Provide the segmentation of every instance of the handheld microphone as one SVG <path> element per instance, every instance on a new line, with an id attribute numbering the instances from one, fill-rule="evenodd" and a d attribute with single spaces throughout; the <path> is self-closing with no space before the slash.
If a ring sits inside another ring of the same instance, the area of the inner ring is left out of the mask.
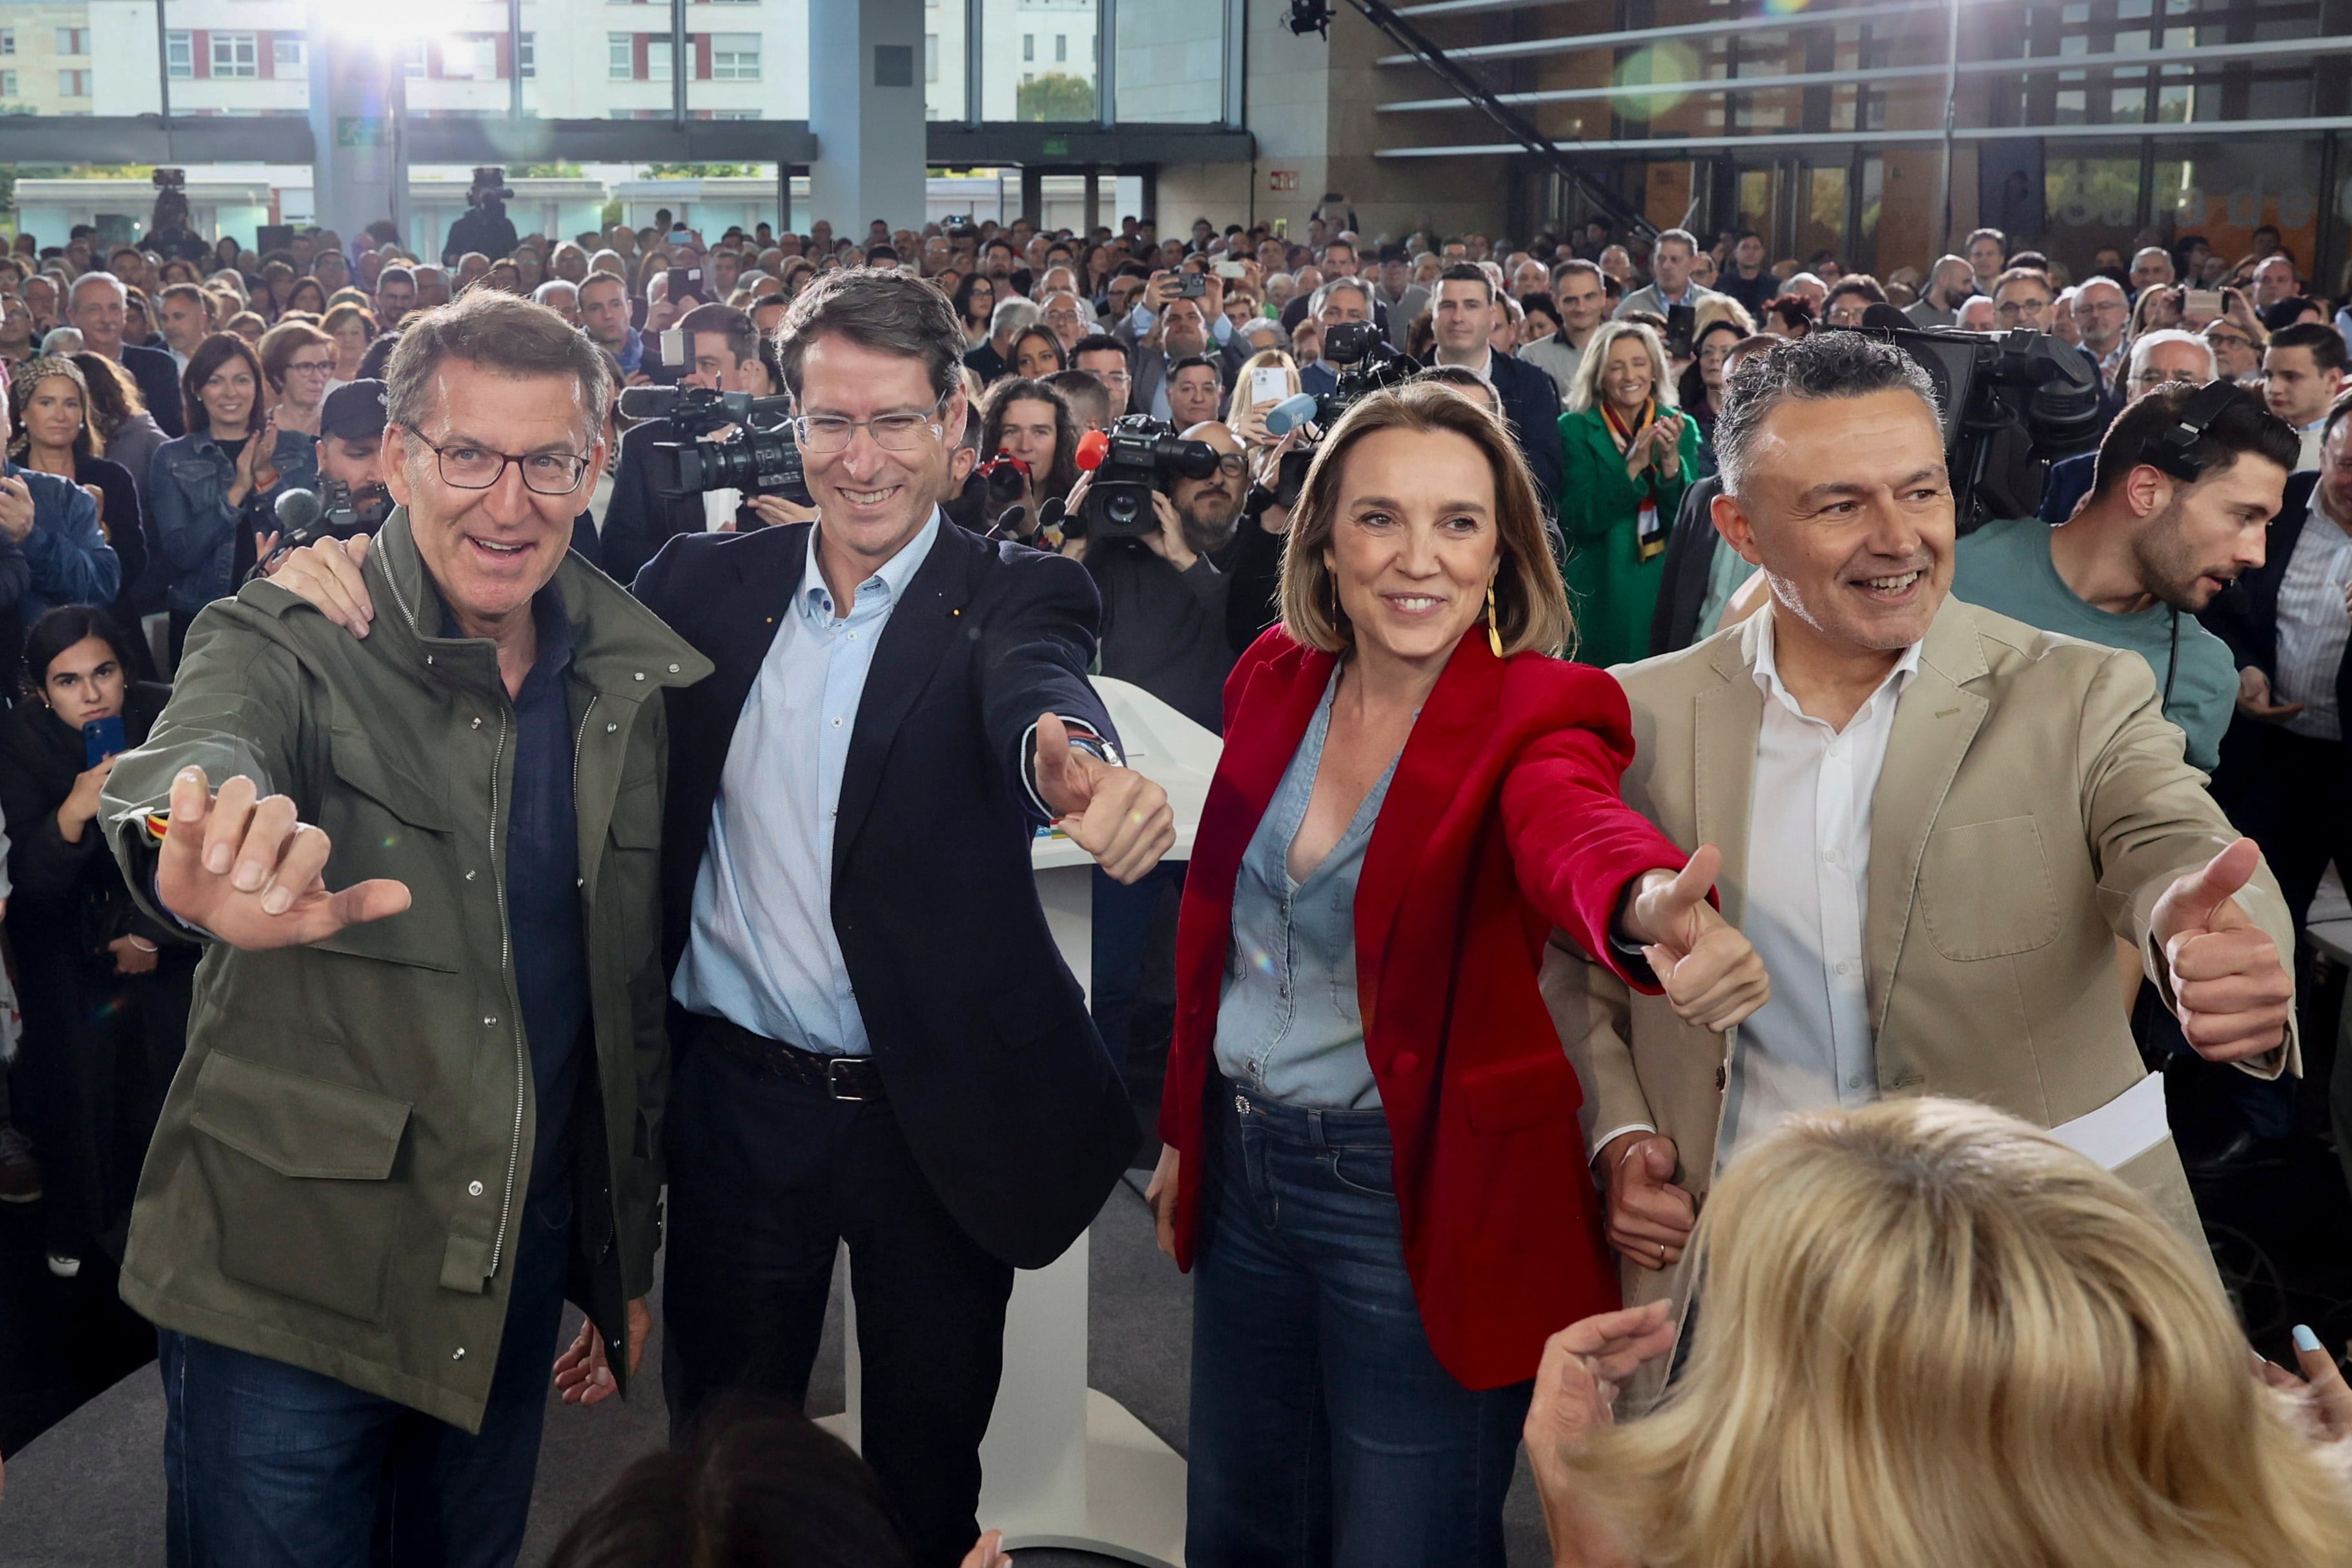
<path id="1" fill-rule="evenodd" d="M 1313 394 L 1302 392 L 1286 398 L 1269 410 L 1265 418 L 1265 428 L 1270 434 L 1279 437 L 1314 419 L 1319 406 L 1319 400 Z"/>
<path id="2" fill-rule="evenodd" d="M 1098 468 L 1108 455 L 1110 448 L 1109 437 L 1105 432 L 1097 430 L 1087 432 L 1077 443 L 1075 456 L 1076 466 L 1090 473 Z"/>
<path id="3" fill-rule="evenodd" d="M 275 501 L 274 515 L 280 532 L 290 534 L 308 529 L 317 523 L 325 510 L 320 497 L 310 489 L 294 488 L 283 492 Z"/>

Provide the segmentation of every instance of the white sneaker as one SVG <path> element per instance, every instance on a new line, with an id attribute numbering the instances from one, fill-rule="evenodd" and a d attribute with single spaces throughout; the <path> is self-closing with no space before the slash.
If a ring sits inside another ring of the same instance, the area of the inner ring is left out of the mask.
<path id="1" fill-rule="evenodd" d="M 48 1270 L 56 1277 L 66 1280 L 77 1278 L 82 1265 L 79 1258 L 49 1254 L 47 1260 Z"/>

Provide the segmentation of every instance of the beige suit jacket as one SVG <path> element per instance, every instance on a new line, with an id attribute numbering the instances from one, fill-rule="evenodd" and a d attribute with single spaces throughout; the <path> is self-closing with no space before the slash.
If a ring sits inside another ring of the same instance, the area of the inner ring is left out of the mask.
<path id="1" fill-rule="evenodd" d="M 2165 719 L 2148 665 L 2137 653 L 2091 645 L 1948 599 L 1930 627 L 1917 674 L 1901 695 L 1874 802 L 1864 937 L 1880 1094 L 1973 1098 L 2050 1128 L 2106 1104 L 2145 1076 L 2115 982 L 2117 937 L 2142 952 L 2147 975 L 2169 995 L 2165 968 L 2148 934 L 2154 904 L 2178 876 L 2199 868 L 2237 835 L 2183 757 L 2182 733 Z M 1685 650 L 1615 670 L 1632 703 L 1638 756 L 1622 779 L 1622 796 L 1685 849 L 1713 841 L 1725 855 L 1719 893 L 1724 916 L 1737 925 L 1745 912 L 1751 784 L 1765 697 L 1753 674 L 1763 614 Z M 1683 1163 L 1675 1179 L 1706 1201 L 1738 1030 L 1719 1036 L 1680 1023 L 1662 998 L 1638 995 L 1558 936 L 1544 967 L 1544 990 L 1583 1086 L 1586 1138 L 1644 1123 L 1673 1137 Z M 2179 1158 L 2168 1138 L 2117 1170 L 2202 1249 L 2201 1232 Z M 2238 897 L 2284 955 L 2293 951 L 2292 925 L 2267 866 Z M 1679 1315 L 1688 1291 L 1682 1272 L 1621 1264 L 1628 1305 L 1670 1295 Z M 2262 1077 L 2300 1068 L 2292 1030 L 2285 1046 L 2247 1067 Z M 1660 1385 L 1664 1359 L 1629 1390 L 1638 1408 Z"/>

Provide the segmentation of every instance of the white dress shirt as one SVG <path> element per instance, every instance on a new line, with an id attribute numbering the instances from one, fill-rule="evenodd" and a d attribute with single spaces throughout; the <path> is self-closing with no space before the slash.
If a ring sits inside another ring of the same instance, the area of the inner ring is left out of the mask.
<path id="1" fill-rule="evenodd" d="M 942 523 L 937 511 L 912 541 L 859 585 L 845 615 L 840 615 L 819 568 L 816 535 L 812 532 L 803 575 L 748 695 L 728 753 L 692 901 L 688 946 L 674 980 L 673 998 L 689 1010 L 722 1017 L 754 1033 L 824 1054 L 870 1054 L 870 1045 L 832 921 L 830 904 L 835 825 L 849 745 L 871 660 L 894 608 L 937 541 Z"/>
<path id="2" fill-rule="evenodd" d="M 2336 681 L 2352 629 L 2352 614 L 2346 606 L 2347 585 L 2352 582 L 2352 533 L 2326 511 L 2321 492 L 2315 486 L 2306 519 L 2281 578 L 2275 613 L 2274 701 L 2281 704 L 2301 703 L 2304 710 L 2284 721 L 2288 730 L 2312 738 L 2335 741 L 2344 738 L 2336 700 Z"/>
<path id="3" fill-rule="evenodd" d="M 1753 675 L 1765 696 L 1751 790 L 1743 929 L 1773 979 L 1772 998 L 1743 1024 L 1728 1082 L 1717 1161 L 1791 1113 L 1864 1104 L 1877 1098 L 1878 1084 L 1869 1013 L 1864 943 L 1873 802 L 1901 694 L 1916 673 L 1922 648 L 1915 643 L 1842 730 L 1805 715 L 1777 674 L 1772 610 L 1767 609 Z"/>

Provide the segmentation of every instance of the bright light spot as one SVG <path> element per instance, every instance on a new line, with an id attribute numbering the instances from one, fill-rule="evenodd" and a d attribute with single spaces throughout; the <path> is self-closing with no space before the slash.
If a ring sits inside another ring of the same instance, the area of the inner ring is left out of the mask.
<path id="1" fill-rule="evenodd" d="M 1765 10 L 1768 15 L 1781 16 L 1791 15 L 1806 10 L 1810 0 L 1765 0 Z"/>
<path id="2" fill-rule="evenodd" d="M 464 33 L 476 7 L 458 0 L 403 0 L 396 4 L 351 4 L 339 6 L 333 31 L 347 37 L 389 43 Z"/>
<path id="3" fill-rule="evenodd" d="M 1632 120 L 1647 120 L 1668 112 L 1688 98 L 1685 91 L 1663 92 L 1645 90 L 1652 83 L 1680 83 L 1699 79 L 1702 73 L 1698 54 L 1691 47 L 1670 41 L 1643 47 L 1632 53 L 1619 65 L 1613 78 L 1614 91 L 1611 102 L 1620 115 Z"/>

